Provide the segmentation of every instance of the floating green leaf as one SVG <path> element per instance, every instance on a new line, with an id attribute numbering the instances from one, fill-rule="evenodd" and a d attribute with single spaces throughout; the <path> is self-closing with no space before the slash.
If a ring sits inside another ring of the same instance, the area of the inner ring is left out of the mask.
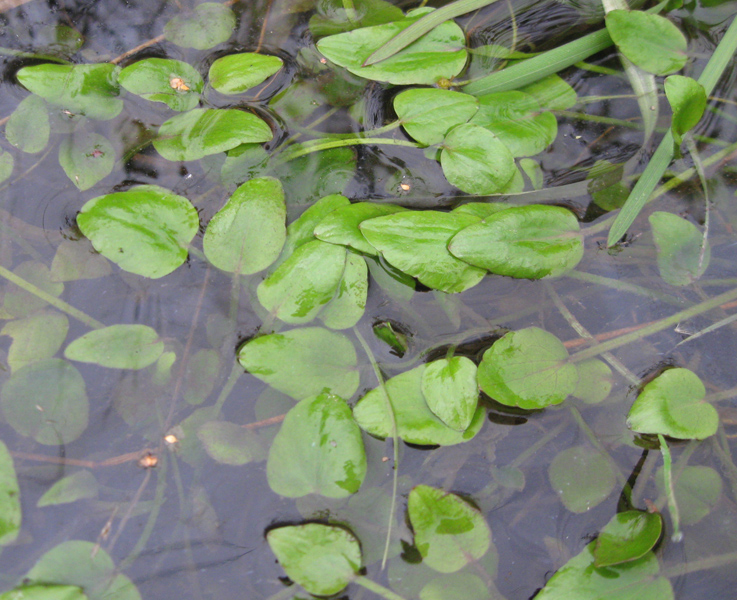
<path id="1" fill-rule="evenodd" d="M 234 423 L 222 421 L 207 421 L 197 429 L 197 435 L 209 456 L 219 463 L 231 465 L 242 465 L 264 459 L 265 454 L 258 437 L 254 432 Z"/>
<path id="2" fill-rule="evenodd" d="M 573 446 L 557 454 L 549 466 L 548 474 L 552 488 L 559 496 L 564 506 L 570 511 L 576 513 L 584 513 L 598 505 L 612 493 L 616 481 L 616 477 L 608 460 L 597 450 L 587 446 Z"/>
<path id="3" fill-rule="evenodd" d="M 123 192 L 117 192 L 93 198 L 84 205 L 77 217 L 77 224 L 84 235 L 90 239 L 96 250 L 125 270 L 145 277 L 160 278 L 172 272 L 186 260 L 188 253 L 187 249 L 199 226 L 198 213 L 187 199 L 155 185 L 142 185 Z"/>
<path id="4" fill-rule="evenodd" d="M 402 19 L 404 15 L 399 8 L 383 0 L 352 0 L 350 5 L 339 0 L 320 0 L 315 7 L 315 14 L 310 18 L 309 27 L 313 36 L 317 38 L 359 28 L 382 24 Z"/>
<path id="5" fill-rule="evenodd" d="M 484 354 L 478 369 L 478 382 L 481 389 L 493 399 L 502 404 L 528 409 L 538 409 L 560 403 L 575 390 L 578 379 L 577 367 L 568 361 L 568 352 L 557 337 L 535 326 L 517 331 L 509 332 L 489 348 Z"/>
<path id="6" fill-rule="evenodd" d="M 488 550 L 491 544 L 491 532 L 482 514 L 460 497 L 442 490 L 419 484 L 409 493 L 408 508 L 409 519 L 414 533 L 415 544 L 423 558 L 425 564 L 435 570 L 444 573 L 450 573 L 458 571 L 471 561 L 480 559 Z"/>
<path id="7" fill-rule="evenodd" d="M 589 404 L 596 404 L 604 401 L 609 395 L 612 389 L 613 381 L 612 370 L 607 364 L 597 359 L 591 359 L 577 364 L 579 379 L 575 389 L 571 394 Z"/>
<path id="8" fill-rule="evenodd" d="M 583 245 L 577 220 L 571 212 L 561 207 L 537 205 L 510 208 L 499 212 L 480 222 L 463 229 L 450 240 L 449 249 L 452 255 L 468 263 L 488 270 L 499 275 L 535 279 L 558 276 L 575 267 L 583 256 Z"/>
<path id="9" fill-rule="evenodd" d="M 27 153 L 38 153 L 48 145 L 50 130 L 48 108 L 46 102 L 37 95 L 30 95 L 20 102 L 10 116 L 5 126 L 5 135 L 7 139 L 13 146 Z"/>
<path id="10" fill-rule="evenodd" d="M 328 327 L 332 329 L 347 329 L 354 326 L 364 314 L 365 310 L 368 292 L 368 269 L 364 258 L 352 252 L 348 252 L 345 259 L 345 267 L 335 296 L 323 310 L 319 313 L 318 318 Z"/>
<path id="11" fill-rule="evenodd" d="M 344 245 L 370 256 L 375 256 L 378 252 L 366 239 L 359 228 L 362 222 L 373 218 L 406 211 L 403 207 L 389 204 L 377 204 L 366 202 L 358 202 L 338 207 L 319 222 L 314 229 L 314 236 L 326 242 Z"/>
<path id="12" fill-rule="evenodd" d="M 310 322 L 336 294 L 345 268 L 346 258 L 346 251 L 343 247 L 316 240 L 303 244 L 266 279 L 258 287 L 257 292 L 260 303 L 271 313 L 284 322 L 297 324 Z"/>
<path id="13" fill-rule="evenodd" d="M 448 426 L 458 431 L 465 431 L 471 423 L 477 408 L 479 394 L 477 380 L 477 367 L 470 359 L 463 357 L 453 357 L 448 359 L 440 359 L 427 364 L 422 376 L 422 391 L 428 406 L 433 413 Z"/>
<path id="14" fill-rule="evenodd" d="M 193 11 L 173 17 L 164 27 L 164 33 L 168 39 L 179 46 L 194 48 L 200 50 L 207 50 L 229 39 L 236 27 L 236 17 L 232 10 L 224 4 L 209 2 L 205 2 L 195 7 Z"/>
<path id="15" fill-rule="evenodd" d="M 146 367 L 157 361 L 164 349 L 164 343 L 154 329 L 148 326 L 140 324 L 119 324 L 100 329 L 94 330 L 78 338 L 68 345 L 64 354 L 66 359 L 95 364 L 111 368 L 131 369 L 138 370 Z"/>
<path id="16" fill-rule="evenodd" d="M 705 393 L 704 385 L 696 374 L 686 368 L 676 368 L 667 370 L 644 386 L 641 392 L 630 409 L 627 418 L 628 426 L 637 433 L 660 434 L 679 439 L 704 439 L 716 433 L 719 421 L 718 413 L 712 405 L 704 401 Z"/>
<path id="17" fill-rule="evenodd" d="M 680 146 L 682 142 L 682 136 L 693 128 L 702 118 L 706 105 L 707 98 L 704 87 L 692 78 L 678 75 L 671 75 L 665 79 L 664 85 L 665 93 L 672 110 L 671 128 L 675 145 Z"/>
<path id="18" fill-rule="evenodd" d="M 123 69 L 118 76 L 118 81 L 124 89 L 145 99 L 166 104 L 170 108 L 177 111 L 187 111 L 193 109 L 199 104 L 200 96 L 204 84 L 201 76 L 197 70 L 187 63 L 177 60 L 158 58 L 148 58 L 136 62 Z"/>
<path id="19" fill-rule="evenodd" d="M 24 576 L 23 581 L 29 584 L 44 584 L 50 582 L 60 584 L 77 586 L 86 591 L 86 597 L 91 600 L 142 600 L 136 587 L 128 577 L 119 573 L 109 555 L 96 544 L 88 541 L 73 540 L 61 543 L 42 555 L 33 567 Z"/>
<path id="20" fill-rule="evenodd" d="M 215 266 L 225 271 L 243 274 L 250 274 L 258 272 L 266 268 L 274 262 L 280 254 L 286 238 L 286 208 L 283 189 L 279 181 L 270 177 L 252 179 L 239 187 L 224 206 L 211 218 L 203 239 L 203 250 L 208 260 Z"/>
<path id="21" fill-rule="evenodd" d="M 617 513 L 603 529 L 598 537 L 593 551 L 596 567 L 605 567 L 625 563 L 641 558 L 653 548 L 660 538 L 664 521 L 659 513 L 652 513 L 634 510 Z"/>
<path id="22" fill-rule="evenodd" d="M 280 429 L 271 446 L 267 466 L 268 483 L 274 492 L 283 496 L 294 498 L 313 493 L 332 498 L 343 498 L 357 492 L 363 481 L 367 470 L 366 456 L 360 430 L 353 418 L 351 410 L 343 399 L 330 393 L 323 393 L 315 397 L 302 400 L 288 412 Z"/>
<path id="23" fill-rule="evenodd" d="M 709 266 L 711 256 L 710 245 L 704 234 L 692 223 L 677 215 L 661 211 L 657 211 L 650 214 L 649 221 L 653 230 L 653 235 L 657 250 L 657 259 L 658 267 L 661 277 L 669 284 L 679 286 L 688 285 L 699 279 Z"/>
<path id="24" fill-rule="evenodd" d="M 452 445 L 462 443 L 471 439 L 477 434 L 484 422 L 484 409 L 478 407 L 468 428 L 463 433 L 449 427 L 433 414 L 428 406 L 422 393 L 422 379 L 426 366 L 422 365 L 388 380 L 384 387 L 388 395 L 395 415 L 398 436 L 406 442 L 421 445 Z M 392 437 L 393 431 L 391 415 L 388 410 L 387 400 L 382 388 L 378 387 L 368 392 L 354 407 L 354 416 L 360 427 L 372 435 L 383 438 Z"/>
<path id="25" fill-rule="evenodd" d="M 636 10 L 612 10 L 606 14 L 606 26 L 610 36 L 622 54 L 643 70 L 658 75 L 666 75 L 682 69 L 688 59 L 686 38 L 676 26 L 664 17 L 656 14 L 650 14 Z"/>
<path id="26" fill-rule="evenodd" d="M 344 588 L 356 577 L 361 566 L 361 552 L 358 540 L 345 528 L 315 523 L 310 523 L 302 525 L 278 527 L 267 532 L 267 540 L 271 549 L 288 576 L 311 594 L 325 596 L 336 594 Z"/>
<path id="27" fill-rule="evenodd" d="M 87 600 L 87 597 L 79 586 L 73 586 L 50 584 L 40 584 L 38 585 L 22 585 L 6 592 L 0 595 L 0 600 Z"/>
<path id="28" fill-rule="evenodd" d="M 205 156 L 229 150 L 241 144 L 266 142 L 272 139 L 273 135 L 267 123 L 254 114 L 236 109 L 194 109 L 165 121 L 159 129 L 158 136 L 153 142 L 154 146 L 163 157 L 172 161 L 190 161 L 197 160 Z"/>
<path id="29" fill-rule="evenodd" d="M 660 567 L 657 559 L 652 552 L 648 552 L 640 559 L 619 565 L 608 567 L 596 567 L 594 553 L 595 542 L 591 542 L 576 556 L 571 559 L 550 579 L 542 590 L 535 596 L 535 600 L 674 600 L 673 590 L 668 579 L 660 575 Z"/>
<path id="30" fill-rule="evenodd" d="M 110 142 L 100 134 L 82 131 L 75 131 L 63 140 L 59 147 L 59 162 L 69 178 L 80 191 L 87 190 L 111 173 L 115 162 L 115 152 Z"/>
<path id="31" fill-rule="evenodd" d="M 15 541 L 20 529 L 22 518 L 22 513 L 20 499 L 20 491 L 12 457 L 4 443 L 0 439 L 0 547 L 10 544 Z"/>
<path id="32" fill-rule="evenodd" d="M 95 498 L 98 494 L 98 484 L 93 474 L 87 470 L 80 470 L 59 480 L 41 496 L 37 503 L 37 507 L 42 507 L 70 503 L 83 499 Z"/>
<path id="33" fill-rule="evenodd" d="M 69 324 L 66 316 L 57 312 L 39 312 L 25 318 L 13 320 L 6 323 L 0 332 L 0 335 L 10 336 L 13 340 L 8 352 L 7 362 L 13 372 L 28 364 L 51 357 L 59 350 L 67 335 Z"/>
<path id="34" fill-rule="evenodd" d="M 358 227 L 368 242 L 380 252 L 386 260 L 401 271 L 416 278 L 429 287 L 447 292 L 460 292 L 479 283 L 485 275 L 485 271 L 457 259 L 448 252 L 448 242 L 459 231 L 479 220 L 474 216 L 455 213 L 444 213 L 437 211 L 408 211 L 362 221 Z"/>
<path id="35" fill-rule="evenodd" d="M 395 111 L 402 125 L 409 135 L 421 144 L 429 145 L 439 144 L 452 127 L 465 123 L 475 114 L 478 108 L 478 102 L 475 97 L 463 93 L 434 88 L 419 88 L 406 90 L 398 94 L 394 99 L 393 103 Z"/>
<path id="36" fill-rule="evenodd" d="M 364 67 L 364 62 L 372 53 L 395 35 L 417 21 L 420 16 L 412 16 L 390 23 L 363 28 L 322 38 L 317 44 L 317 48 L 325 57 L 354 74 L 367 79 L 401 85 L 410 84 L 434 84 L 441 79 L 452 79 L 464 68 L 467 57 L 465 37 L 460 27 L 452 21 L 446 21 L 423 36 L 410 46 L 380 63 Z"/>
<path id="37" fill-rule="evenodd" d="M 43 98 L 49 102 L 73 113 L 100 120 L 108 120 L 117 116 L 123 108 L 123 102 L 118 98 L 119 90 L 117 82 L 117 75 L 120 69 L 112 64 L 104 63 L 102 64 L 83 64 L 71 65 L 47 64 L 25 67 L 19 70 L 17 74 L 18 81 L 31 92 Z"/>
<path id="38" fill-rule="evenodd" d="M 89 405 L 83 378 L 74 366 L 62 359 L 47 359 L 42 361 L 35 362 L 16 371 L 3 385 L 0 400 L 6 421 L 21 435 L 32 437 L 39 443 L 47 445 L 60 445 L 67 444 L 77 439 L 87 427 L 88 421 Z"/>
<path id="39" fill-rule="evenodd" d="M 240 364 L 249 372 L 278 390 L 298 400 L 317 395 L 326 390 L 345 398 L 350 398 L 358 388 L 359 378 L 355 348 L 349 339 L 339 333 L 316 327 L 308 327 L 258 337 L 248 341 L 239 350 L 238 357 Z"/>
<path id="40" fill-rule="evenodd" d="M 557 134 L 557 120 L 552 113 L 542 111 L 537 101 L 530 95 L 517 91 L 509 91 L 483 95 L 478 98 L 479 109 L 469 122 L 483 127 L 494 133 L 507 147 L 514 157 L 532 156 L 541 152 L 553 142 Z"/>
<path id="41" fill-rule="evenodd" d="M 284 63 L 279 57 L 252 53 L 240 53 L 224 56 L 214 61 L 210 67 L 209 74 L 209 84 L 219 92 L 225 94 L 238 94 L 258 85 L 280 70 Z"/>
<path id="42" fill-rule="evenodd" d="M 722 477 L 713 468 L 701 465 L 687 465 L 678 473 L 674 477 L 674 495 L 678 508 L 682 525 L 694 525 L 710 514 L 718 505 L 722 496 Z M 655 475 L 655 481 L 660 494 L 665 494 L 664 474 L 663 469 L 659 468 Z"/>
<path id="43" fill-rule="evenodd" d="M 451 129 L 443 141 L 440 161 L 445 175 L 450 183 L 466 193 L 477 195 L 494 194 L 503 189 L 512 179 L 516 170 L 513 157 L 508 148 L 495 134 L 484 128 L 473 124 L 464 124 Z"/>

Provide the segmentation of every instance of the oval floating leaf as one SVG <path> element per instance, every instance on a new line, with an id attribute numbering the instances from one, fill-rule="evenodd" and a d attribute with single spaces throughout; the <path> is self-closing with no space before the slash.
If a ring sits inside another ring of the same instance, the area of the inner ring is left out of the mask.
<path id="1" fill-rule="evenodd" d="M 95 498 L 98 494 L 98 484 L 93 474 L 87 470 L 81 470 L 59 480 L 41 496 L 37 503 L 37 507 L 42 507 L 70 503 L 82 499 Z"/>
<path id="2" fill-rule="evenodd" d="M 360 430 L 353 418 L 351 410 L 343 399 L 330 393 L 324 393 L 315 397 L 302 400 L 288 412 L 280 429 L 271 446 L 267 466 L 268 484 L 274 492 L 283 496 L 295 498 L 313 493 L 332 498 L 344 498 L 358 491 L 366 474 L 367 465 L 365 452 Z"/>
<path id="3" fill-rule="evenodd" d="M 347 329 L 354 326 L 364 314 L 368 293 L 368 269 L 364 258 L 352 252 L 348 252 L 346 257 L 344 270 L 335 296 L 323 310 L 319 313 L 318 318 L 328 327 L 332 329 Z"/>
<path id="4" fill-rule="evenodd" d="M 21 526 L 22 515 L 19 486 L 13 460 L 5 444 L 0 439 L 0 547 L 10 544 L 16 540 Z"/>
<path id="5" fill-rule="evenodd" d="M 568 210 L 556 206 L 530 205 L 503 210 L 462 230 L 452 238 L 448 247 L 452 255 L 470 264 L 483 268 L 500 275 L 534 279 L 557 276 L 575 267 L 583 256 L 583 244 L 575 216 Z"/>
<path id="6" fill-rule="evenodd" d="M 463 357 L 453 357 L 448 359 L 440 359 L 427 364 L 422 376 L 422 391 L 428 406 L 433 413 L 448 426 L 458 431 L 464 431 L 469 427 L 477 408 L 479 394 L 477 380 L 477 367 L 470 359 Z"/>
<path id="7" fill-rule="evenodd" d="M 247 371 L 278 390 L 298 400 L 317 395 L 326 390 L 345 398 L 350 398 L 358 388 L 359 378 L 355 348 L 349 339 L 339 333 L 316 327 L 307 327 L 258 337 L 246 342 L 239 351 L 238 360 Z"/>
<path id="8" fill-rule="evenodd" d="M 258 301 L 272 314 L 284 322 L 297 324 L 310 322 L 336 294 L 345 268 L 346 256 L 345 248 L 318 240 L 314 240 L 301 246 L 266 279 L 257 288 Z"/>
<path id="9" fill-rule="evenodd" d="M 262 448 L 258 436 L 252 431 L 234 423 L 219 421 L 207 421 L 197 429 L 197 435 L 209 456 L 219 463 L 231 465 L 242 465 L 265 458 L 265 453 Z"/>
<path id="10" fill-rule="evenodd" d="M 571 559 L 553 575 L 542 590 L 535 596 L 535 600 L 674 600 L 673 589 L 668 579 L 660 575 L 660 568 L 657 557 L 650 551 L 640 559 L 619 565 L 608 567 L 595 567 L 594 547 L 597 542 L 592 542 L 584 548 L 581 553 Z"/>
<path id="11" fill-rule="evenodd" d="M 163 352 L 164 348 L 164 343 L 154 329 L 148 326 L 139 324 L 121 324 L 91 331 L 77 339 L 67 346 L 64 354 L 67 359 L 100 365 L 105 367 L 137 370 L 142 369 L 156 362 Z"/>
<path id="12" fill-rule="evenodd" d="M 434 88 L 409 89 L 400 93 L 395 97 L 393 103 L 395 111 L 402 125 L 409 135 L 419 143 L 427 145 L 439 144 L 452 127 L 465 123 L 475 114 L 478 108 L 478 102 L 474 96 L 458 92 Z"/>
<path id="13" fill-rule="evenodd" d="M 219 92 L 225 94 L 239 94 L 261 83 L 281 69 L 283 62 L 279 57 L 252 53 L 239 53 L 225 56 L 217 59 L 212 64 L 209 71 L 209 84 Z"/>
<path id="14" fill-rule="evenodd" d="M 10 336 L 13 340 L 8 352 L 7 362 L 13 372 L 31 363 L 52 357 L 60 348 L 66 338 L 69 326 L 67 317 L 59 312 L 52 312 L 37 312 L 26 318 L 13 320 L 6 323 L 0 332 L 0 335 Z"/>
<path id="15" fill-rule="evenodd" d="M 315 523 L 310 523 L 302 525 L 278 527 L 267 532 L 267 540 L 272 551 L 290 579 L 302 586 L 309 593 L 320 596 L 329 596 L 337 593 L 347 586 L 358 574 L 361 564 L 361 552 L 358 540 L 347 530 L 340 527 Z"/>
<path id="16" fill-rule="evenodd" d="M 440 160 L 445 176 L 452 185 L 469 194 L 480 195 L 494 194 L 504 189 L 514 176 L 516 169 L 513 157 L 506 145 L 493 133 L 481 126 L 470 124 L 464 124 L 451 129 L 442 143 L 442 150 Z"/>
<path id="17" fill-rule="evenodd" d="M 83 115 L 93 119 L 108 120 L 117 116 L 123 108 L 123 102 L 118 97 L 119 91 L 117 76 L 120 68 L 108 63 L 101 64 L 83 64 L 71 65 L 47 64 L 25 67 L 19 70 L 17 74 L 18 81 L 30 91 L 53 104 L 61 107 L 77 115 Z"/>
<path id="18" fill-rule="evenodd" d="M 75 131 L 63 140 L 59 147 L 59 162 L 69 178 L 80 191 L 87 190 L 111 173 L 115 163 L 115 152 L 110 142 L 103 135 L 82 131 Z"/>
<path id="19" fill-rule="evenodd" d="M 460 230 L 478 221 L 476 217 L 467 214 L 449 213 L 429 211 L 407 211 L 363 221 L 359 226 L 361 232 L 371 245 L 383 255 L 386 260 L 401 271 L 416 278 L 429 287 L 447 292 L 460 292 L 479 283 L 485 275 L 485 271 L 459 260 L 450 254 L 447 249 L 448 242 Z"/>
<path id="20" fill-rule="evenodd" d="M 634 432 L 650 434 L 660 434 L 679 439 L 704 439 L 716 433 L 719 421 L 718 413 L 712 405 L 704 401 L 705 393 L 704 385 L 696 374 L 686 368 L 676 368 L 667 370 L 644 386 L 641 392 L 630 409 L 627 418 L 628 425 Z"/>
<path id="21" fill-rule="evenodd" d="M 77 439 L 87 427 L 89 407 L 84 381 L 76 368 L 66 361 L 59 359 L 49 359 L 30 364 L 16 371 L 3 385 L 0 400 L 6 421 L 21 435 L 32 437 L 39 443 L 47 445 L 57 445 L 66 444 Z"/>
<path id="22" fill-rule="evenodd" d="M 421 445 L 455 445 L 472 439 L 484 424 L 484 411 L 482 407 L 477 408 L 470 426 L 462 433 L 449 427 L 433 414 L 429 408 L 422 393 L 422 382 L 425 364 L 387 380 L 384 387 L 389 397 L 395 416 L 398 436 L 406 442 Z M 388 410 L 387 400 L 382 388 L 378 387 L 368 392 L 354 407 L 354 416 L 360 427 L 372 435 L 383 438 L 393 437 L 392 417 Z"/>
<path id="23" fill-rule="evenodd" d="M 669 284 L 679 286 L 689 285 L 701 277 L 708 267 L 711 255 L 710 246 L 704 234 L 692 223 L 674 214 L 660 211 L 650 214 L 649 221 L 653 230 L 653 235 L 657 250 L 657 259 L 658 267 L 661 277 Z"/>
<path id="24" fill-rule="evenodd" d="M 488 550 L 491 544 L 491 532 L 481 512 L 454 494 L 424 485 L 418 485 L 409 493 L 408 508 L 409 519 L 414 533 L 414 541 L 426 565 L 439 572 L 450 573 L 458 571 L 471 561 L 480 559 Z"/>
<path id="25" fill-rule="evenodd" d="M 594 549 L 595 567 L 605 567 L 625 563 L 641 558 L 653 548 L 660 538 L 662 532 L 663 520 L 659 513 L 652 513 L 634 510 L 619 513 L 613 517 L 598 536 Z"/>
<path id="26" fill-rule="evenodd" d="M 213 216 L 208 225 L 203 238 L 203 250 L 208 260 L 218 268 L 232 273 L 249 274 L 258 272 L 266 268 L 274 262 L 280 254 L 286 238 L 286 208 L 283 190 L 279 180 L 269 177 L 250 179 L 239 187 L 224 206 Z"/>
<path id="27" fill-rule="evenodd" d="M 679 147 L 682 141 L 682 136 L 693 128 L 702 118 L 706 105 L 707 98 L 704 87 L 692 78 L 678 75 L 671 75 L 665 79 L 664 85 L 665 93 L 672 110 L 671 129 L 674 139 L 674 143 Z"/>
<path id="28" fill-rule="evenodd" d="M 148 58 L 136 62 L 123 69 L 118 76 L 118 81 L 124 89 L 145 99 L 166 104 L 170 108 L 177 111 L 188 111 L 198 106 L 203 86 L 202 77 L 196 69 L 187 63 L 177 60 L 158 58 Z"/>
<path id="29" fill-rule="evenodd" d="M 539 328 L 531 327 L 508 333 L 492 345 L 484 354 L 478 369 L 478 382 L 481 389 L 493 399 L 502 404 L 530 410 L 561 403 L 575 389 L 578 379 L 577 367 L 568 361 L 568 352 L 557 337 Z"/>
<path id="30" fill-rule="evenodd" d="M 598 505 L 612 493 L 616 482 L 616 478 L 609 461 L 596 450 L 585 446 L 574 446 L 563 451 L 556 455 L 549 467 L 548 474 L 552 488 L 559 496 L 565 507 L 570 511 L 576 513 L 583 513 Z"/>
<path id="31" fill-rule="evenodd" d="M 238 109 L 194 109 L 183 114 L 175 116 L 163 123 L 159 129 L 158 136 L 153 142 L 154 147 L 165 159 L 173 161 L 194 161 L 208 155 L 224 152 L 242 144 L 266 142 L 272 139 L 273 135 L 269 125 L 256 115 Z"/>
<path id="32" fill-rule="evenodd" d="M 658 75 L 666 75 L 682 69 L 688 59 L 686 39 L 679 29 L 665 17 L 655 14 L 650 14 L 637 10 L 612 10 L 606 14 L 606 26 L 610 36 L 622 54 L 643 70 Z"/>
<path id="33" fill-rule="evenodd" d="M 47 146 L 50 134 L 49 113 L 46 102 L 37 95 L 31 95 L 21 101 L 10 116 L 5 126 L 5 136 L 12 145 L 21 150 L 28 153 L 38 153 Z"/>
<path id="34" fill-rule="evenodd" d="M 209 2 L 205 2 L 195 7 L 193 11 L 173 17 L 164 27 L 164 35 L 171 41 L 179 46 L 193 48 L 200 50 L 206 50 L 228 40 L 234 31 L 236 24 L 236 17 L 232 10 L 224 4 Z"/>
<path id="35" fill-rule="evenodd" d="M 76 219 L 81 231 L 92 243 L 97 251 L 126 271 L 152 278 L 160 278 L 172 272 L 186 260 L 188 253 L 187 248 L 200 226 L 197 212 L 187 199 L 155 185 L 143 185 L 124 192 L 117 192 L 94 198 L 84 205 Z"/>
<path id="36" fill-rule="evenodd" d="M 367 27 L 323 38 L 317 44 L 317 48 L 325 57 L 354 74 L 367 79 L 401 85 L 412 84 L 434 85 L 440 78 L 451 79 L 459 73 L 465 65 L 467 57 L 465 37 L 460 27 L 452 21 L 446 21 L 426 34 L 411 45 L 384 61 L 367 67 L 363 66 L 364 62 L 373 52 L 398 33 L 402 31 L 418 20 L 421 16 L 412 16 L 390 23 Z"/>

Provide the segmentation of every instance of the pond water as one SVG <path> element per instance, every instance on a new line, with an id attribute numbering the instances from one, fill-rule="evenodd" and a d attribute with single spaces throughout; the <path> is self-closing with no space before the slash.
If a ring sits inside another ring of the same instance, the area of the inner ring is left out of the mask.
<path id="1" fill-rule="evenodd" d="M 737 304 L 735 255 L 737 123 L 734 60 L 728 62 L 679 157 L 622 242 L 608 248 L 607 233 L 634 181 L 672 123 L 661 76 L 637 75 L 658 85 L 653 136 L 645 142 L 643 115 L 614 45 L 584 58 L 543 83 L 486 104 L 487 128 L 468 123 L 478 104 L 469 94 L 421 114 L 425 96 L 397 96 L 428 82 L 370 80 L 334 64 L 352 49 L 316 41 L 355 27 L 397 21 L 417 3 L 319 0 L 257 0 L 219 5 L 152 1 L 11 2 L 0 2 L 1 118 L 0 190 L 1 364 L 0 463 L 0 595 L 7 598 L 87 598 L 276 599 L 322 595 L 358 599 L 732 598 L 737 579 L 737 470 L 731 452 L 737 434 L 734 309 Z M 455 19 L 470 48 L 438 51 L 430 63 L 461 55 L 451 90 L 484 95 L 460 85 L 528 57 L 569 43 L 603 28 L 598 4 L 516 1 L 491 5 Z M 667 13 L 689 41 L 681 75 L 699 78 L 730 25 L 737 3 L 701 0 Z M 625 559 L 594 569 L 586 550 L 618 512 L 658 529 L 648 542 L 622 534 Z M 161 90 L 150 76 L 140 90 L 131 64 L 162 58 L 179 61 Z M 473 158 L 478 139 L 518 146 L 496 171 Z M 251 121 L 192 122 L 181 130 L 161 124 L 196 107 Z M 38 70 L 39 65 L 108 64 L 120 66 L 79 84 L 71 71 Z M 281 59 L 274 68 L 249 58 L 216 81 L 215 60 L 252 52 Z M 349 225 L 327 221 L 350 203 L 373 203 Z M 549 246 L 527 262 L 514 263 L 538 242 Z M 234 92 L 226 86 L 255 70 L 254 79 Z"/>

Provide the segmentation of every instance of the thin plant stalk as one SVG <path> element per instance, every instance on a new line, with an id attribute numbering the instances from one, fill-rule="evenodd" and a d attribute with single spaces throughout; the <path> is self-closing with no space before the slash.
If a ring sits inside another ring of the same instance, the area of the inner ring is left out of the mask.
<path id="1" fill-rule="evenodd" d="M 674 531 L 671 537 L 672 541 L 679 542 L 683 539 L 683 535 L 680 529 L 680 516 L 678 507 L 675 496 L 673 480 L 671 453 L 662 434 L 658 434 L 661 452 L 663 456 L 663 462 L 664 484 L 669 510 L 673 524 Z"/>

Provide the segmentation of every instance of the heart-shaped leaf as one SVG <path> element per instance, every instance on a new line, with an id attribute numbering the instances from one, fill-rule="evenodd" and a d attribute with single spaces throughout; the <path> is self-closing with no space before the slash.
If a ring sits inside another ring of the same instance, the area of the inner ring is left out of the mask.
<path id="1" fill-rule="evenodd" d="M 258 85 L 280 70 L 284 63 L 279 57 L 252 53 L 240 53 L 225 56 L 217 59 L 212 64 L 209 71 L 209 84 L 219 92 L 225 94 L 238 94 Z"/>
<path id="2" fill-rule="evenodd" d="M 704 385 L 696 374 L 686 368 L 676 368 L 667 370 L 644 386 L 641 392 L 630 409 L 627 418 L 628 425 L 634 432 L 650 434 L 660 434 L 679 439 L 704 439 L 716 433 L 719 421 L 718 413 L 712 405 L 704 401 L 705 393 Z"/>
<path id="3" fill-rule="evenodd" d="M 693 128 L 702 118 L 706 105 L 707 98 L 704 87 L 692 78 L 678 75 L 670 75 L 664 82 L 665 93 L 672 110 L 671 129 L 674 139 L 674 143 L 679 147 L 682 141 L 682 136 Z"/>
<path id="4" fill-rule="evenodd" d="M 128 91 L 150 101 L 165 103 L 170 108 L 177 111 L 189 111 L 198 105 L 203 86 L 202 77 L 196 69 L 187 63 L 177 60 L 157 58 L 148 58 L 136 62 L 128 66 L 121 71 L 118 78 L 120 85 Z"/>
<path id="5" fill-rule="evenodd" d="M 704 234 L 694 224 L 679 216 L 668 212 L 656 211 L 651 214 L 649 218 L 657 251 L 657 259 L 658 267 L 661 277 L 669 284 L 679 286 L 689 285 L 700 278 L 709 266 L 711 255 L 710 245 Z"/>

